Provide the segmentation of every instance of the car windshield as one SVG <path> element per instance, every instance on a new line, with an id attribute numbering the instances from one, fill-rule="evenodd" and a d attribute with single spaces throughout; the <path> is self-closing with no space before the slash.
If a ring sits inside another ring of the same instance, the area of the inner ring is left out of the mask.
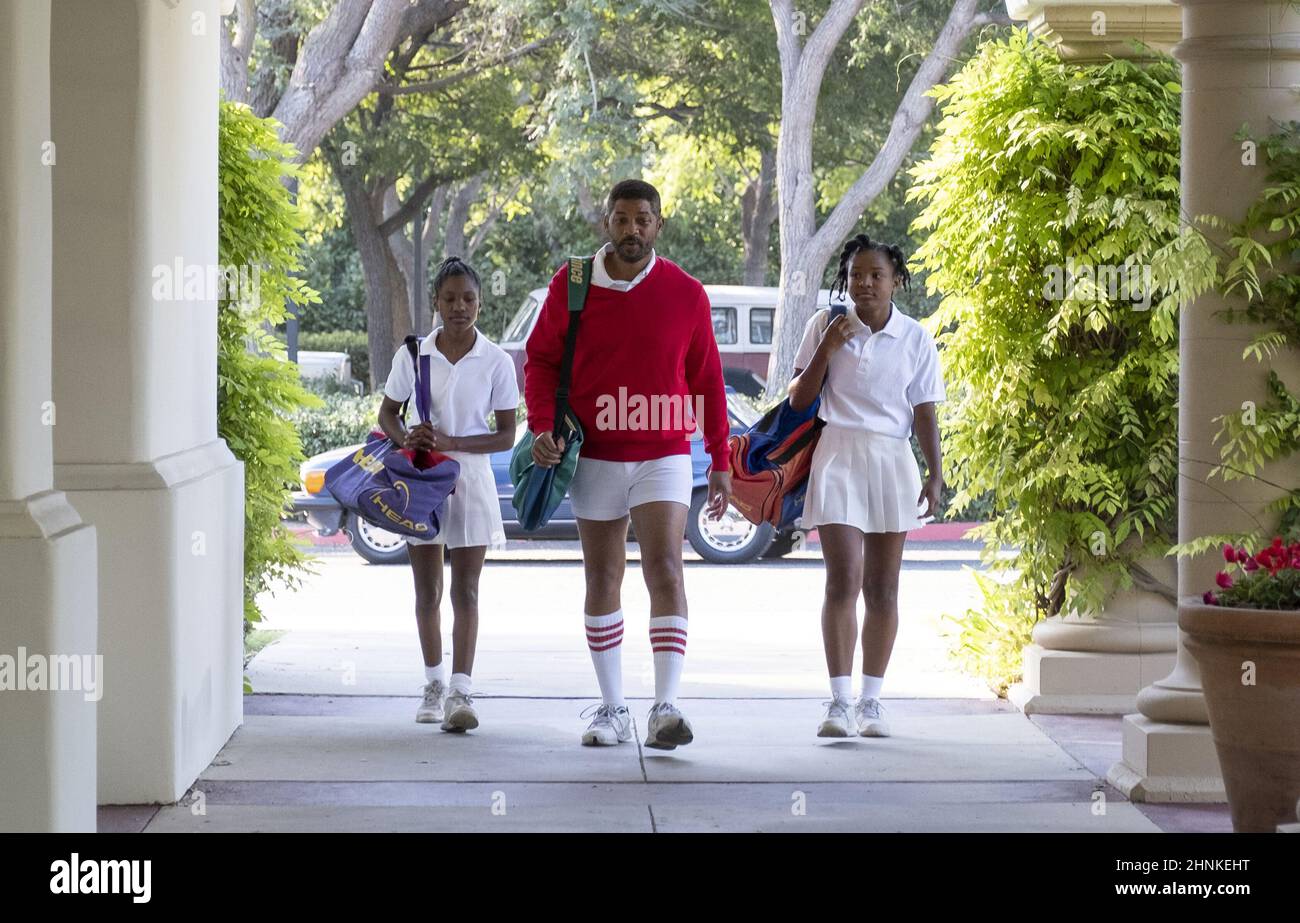
<path id="1" fill-rule="evenodd" d="M 728 407 L 732 416 L 736 418 L 743 426 L 750 427 L 759 420 L 760 414 L 739 393 L 728 389 L 727 396 Z"/>

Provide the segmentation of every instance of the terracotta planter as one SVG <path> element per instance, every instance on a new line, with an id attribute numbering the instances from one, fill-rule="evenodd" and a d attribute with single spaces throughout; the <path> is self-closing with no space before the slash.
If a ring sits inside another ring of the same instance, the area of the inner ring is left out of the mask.
<path id="1" fill-rule="evenodd" d="M 1183 598 L 1179 606 L 1179 627 L 1187 634 L 1186 647 L 1199 664 L 1211 728 L 1223 775 L 1236 832 L 1274 832 L 1279 824 L 1294 822 L 1300 791 L 1300 610 L 1269 611 L 1208 605 L 1196 598 Z M 1246 662 L 1254 663 L 1254 685 L 1243 684 Z"/>

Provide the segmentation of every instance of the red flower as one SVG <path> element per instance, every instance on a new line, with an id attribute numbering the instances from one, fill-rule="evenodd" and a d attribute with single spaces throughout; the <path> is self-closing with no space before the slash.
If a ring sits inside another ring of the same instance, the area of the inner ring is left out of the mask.
<path id="1" fill-rule="evenodd" d="M 1283 544 L 1282 538 L 1279 536 L 1275 536 L 1272 542 L 1272 548 L 1282 548 Z"/>
<path id="2" fill-rule="evenodd" d="M 1211 591 L 1206 591 L 1203 595 L 1203 602 L 1210 605 L 1218 605 L 1218 597 Z"/>
<path id="3" fill-rule="evenodd" d="M 1224 572 L 1219 572 L 1216 576 L 1216 583 L 1221 588 L 1228 589 L 1233 586 L 1233 581 L 1231 576 Z"/>
<path id="4" fill-rule="evenodd" d="M 1223 556 L 1226 562 L 1232 563 L 1236 561 L 1236 556 L 1235 549 L 1229 544 L 1225 544 L 1223 547 Z"/>
<path id="5" fill-rule="evenodd" d="M 1245 562 L 1243 566 L 1246 571 L 1254 571 L 1261 567 L 1254 557 L 1246 556 L 1244 560 Z"/>

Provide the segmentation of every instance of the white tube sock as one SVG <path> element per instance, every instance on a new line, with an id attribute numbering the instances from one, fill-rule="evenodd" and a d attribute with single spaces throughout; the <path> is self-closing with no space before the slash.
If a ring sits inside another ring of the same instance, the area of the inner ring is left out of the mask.
<path id="1" fill-rule="evenodd" d="M 424 669 L 426 678 L 426 683 L 430 683 L 436 680 L 446 686 L 445 660 L 440 660 L 438 664 L 433 666 L 425 665 Z"/>
<path id="2" fill-rule="evenodd" d="M 470 675 L 465 673 L 452 673 L 450 680 L 449 692 L 454 693 L 458 692 L 465 695 L 470 695 L 472 688 L 472 680 Z"/>
<path id="3" fill-rule="evenodd" d="M 852 679 L 851 675 L 830 677 L 831 690 L 833 699 L 840 700 L 847 700 L 851 698 L 852 688 Z"/>
<path id="4" fill-rule="evenodd" d="M 649 631 L 655 670 L 655 702 L 674 702 L 677 696 L 681 673 L 684 663 L 687 635 L 687 618 L 679 616 L 660 616 L 649 619 Z"/>
<path id="5" fill-rule="evenodd" d="M 884 678 L 883 676 L 879 677 L 863 673 L 862 676 L 862 688 L 861 697 L 879 699 L 881 694 Z"/>
<path id="6" fill-rule="evenodd" d="M 588 645 L 604 704 L 624 706 L 621 666 L 621 644 L 623 633 L 623 614 L 621 608 L 606 615 L 585 615 L 584 620 Z"/>

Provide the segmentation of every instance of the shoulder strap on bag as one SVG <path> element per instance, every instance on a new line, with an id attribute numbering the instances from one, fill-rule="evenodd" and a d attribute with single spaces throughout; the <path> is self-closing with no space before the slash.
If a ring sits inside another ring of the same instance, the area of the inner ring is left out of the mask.
<path id="1" fill-rule="evenodd" d="M 419 405 L 418 396 L 421 392 L 419 385 L 420 381 L 420 360 L 419 347 L 422 339 L 410 333 L 403 341 L 411 357 L 415 373 L 415 383 L 413 387 L 412 394 L 417 396 L 417 415 L 419 412 Z M 410 397 L 401 404 L 400 418 L 405 425 L 406 413 Z"/>
<path id="2" fill-rule="evenodd" d="M 570 389 L 572 368 L 580 319 L 591 284 L 593 257 L 570 257 L 568 263 L 568 304 L 569 318 L 556 395 L 556 405 L 553 435 L 557 440 L 561 434 L 563 421 L 569 410 L 568 400 Z"/>

